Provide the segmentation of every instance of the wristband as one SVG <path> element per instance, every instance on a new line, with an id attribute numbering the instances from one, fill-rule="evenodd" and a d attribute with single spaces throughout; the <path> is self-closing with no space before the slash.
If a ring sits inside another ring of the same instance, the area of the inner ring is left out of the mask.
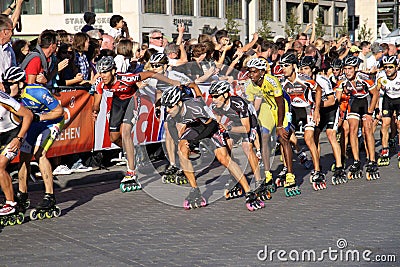
<path id="1" fill-rule="evenodd" d="M 233 126 L 229 125 L 226 127 L 227 131 L 231 131 L 232 129 L 232 127 Z"/>
<path id="2" fill-rule="evenodd" d="M 35 122 L 39 122 L 40 120 L 40 116 L 36 114 L 34 114 L 33 117 L 33 121 Z"/>
<path id="3" fill-rule="evenodd" d="M 23 143 L 24 140 L 23 137 L 17 137 L 19 136 L 15 137 L 20 143 Z"/>
<path id="4" fill-rule="evenodd" d="M 8 7 L 12 12 L 15 8 L 16 7 L 12 8 L 10 4 Z"/>
<path id="5" fill-rule="evenodd" d="M 376 116 L 377 115 L 380 113 L 380 109 L 379 108 L 375 108 L 374 112 Z"/>
<path id="6" fill-rule="evenodd" d="M 374 114 L 371 112 L 367 112 L 367 116 L 368 115 L 372 116 Z"/>

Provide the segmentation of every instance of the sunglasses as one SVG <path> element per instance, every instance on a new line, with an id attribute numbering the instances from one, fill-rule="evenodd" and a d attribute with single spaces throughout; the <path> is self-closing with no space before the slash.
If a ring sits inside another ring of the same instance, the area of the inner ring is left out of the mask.
<path id="1" fill-rule="evenodd" d="M 286 68 L 292 65 L 293 64 L 287 63 L 282 63 L 278 65 L 281 65 L 279 66 Z"/>
<path id="2" fill-rule="evenodd" d="M 336 71 L 340 71 L 342 69 L 338 68 L 334 68 L 331 70 Z"/>
<path id="3" fill-rule="evenodd" d="M 211 95 L 212 98 L 215 99 L 220 97 L 222 95 Z"/>
<path id="4" fill-rule="evenodd" d="M 156 68 L 162 67 L 164 65 L 160 64 L 151 64 L 151 67 Z"/>
<path id="5" fill-rule="evenodd" d="M 384 69 L 394 69 L 396 67 L 392 66 L 384 66 Z"/>
<path id="6" fill-rule="evenodd" d="M 159 40 L 163 39 L 163 36 L 159 36 L 161 37 L 151 37 L 151 39 L 155 39 Z"/>

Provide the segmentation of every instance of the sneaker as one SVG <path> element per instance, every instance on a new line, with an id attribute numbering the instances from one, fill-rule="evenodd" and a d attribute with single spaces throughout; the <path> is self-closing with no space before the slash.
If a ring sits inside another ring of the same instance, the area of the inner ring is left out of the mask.
<path id="1" fill-rule="evenodd" d="M 76 173 L 84 172 L 88 172 L 93 170 L 93 168 L 91 167 L 84 166 L 81 159 L 79 159 L 76 163 L 75 162 L 71 168 L 71 172 L 78 172 Z"/>
<path id="2" fill-rule="evenodd" d="M 53 175 L 69 175 L 73 172 L 65 165 L 61 165 L 59 166 L 53 171 Z"/>
<path id="3" fill-rule="evenodd" d="M 15 212 L 15 208 L 16 202 L 14 206 L 13 206 L 9 204 L 4 204 L 0 210 L 0 215 L 6 215 L 11 214 Z"/>

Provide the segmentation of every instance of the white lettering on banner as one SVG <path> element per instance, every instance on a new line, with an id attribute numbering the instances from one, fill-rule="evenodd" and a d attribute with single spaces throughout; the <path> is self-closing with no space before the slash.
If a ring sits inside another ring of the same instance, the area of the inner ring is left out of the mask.
<path id="1" fill-rule="evenodd" d="M 66 115 L 66 117 L 64 114 L 65 120 L 65 122 L 63 123 L 68 124 L 71 118 L 71 114 L 68 108 L 64 107 L 63 106 L 64 111 Z"/>
<path id="2" fill-rule="evenodd" d="M 80 133 L 81 130 L 80 127 L 76 127 L 78 128 L 69 128 L 63 129 L 61 133 L 58 137 L 57 140 L 69 140 L 76 139 L 80 138 L 81 134 Z"/>

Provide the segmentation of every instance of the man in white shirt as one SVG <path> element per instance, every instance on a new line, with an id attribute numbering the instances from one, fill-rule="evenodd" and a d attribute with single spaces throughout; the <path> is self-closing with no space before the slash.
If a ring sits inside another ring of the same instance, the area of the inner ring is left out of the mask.
<path id="1" fill-rule="evenodd" d="M 151 48 L 156 49 L 159 53 L 163 53 L 164 49 L 163 44 L 163 34 L 160 30 L 156 29 L 154 30 L 152 30 L 149 34 L 149 48 Z"/>
<path id="2" fill-rule="evenodd" d="M 363 72 L 365 72 L 367 69 L 367 59 L 369 56 L 371 50 L 371 46 L 370 42 L 366 41 L 364 41 L 360 43 L 361 51 L 358 57 L 362 60 L 361 64 L 360 64 L 358 69 Z"/>
<path id="3" fill-rule="evenodd" d="M 374 43 L 371 47 L 372 54 L 371 56 L 367 58 L 366 67 L 366 73 L 370 75 L 372 75 L 376 74 L 378 70 L 379 60 L 382 58 L 383 54 L 383 50 L 381 46 L 377 43 Z"/>

